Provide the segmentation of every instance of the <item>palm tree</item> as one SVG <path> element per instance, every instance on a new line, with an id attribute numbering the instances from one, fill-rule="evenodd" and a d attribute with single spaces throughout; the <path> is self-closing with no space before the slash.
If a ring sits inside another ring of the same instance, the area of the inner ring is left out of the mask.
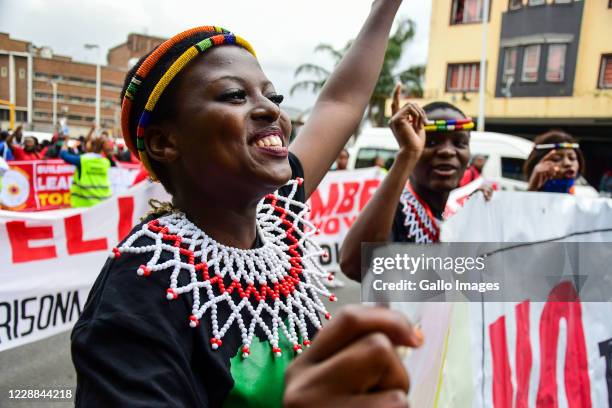
<path id="1" fill-rule="evenodd" d="M 383 126 L 385 121 L 384 113 L 385 101 L 391 94 L 396 83 L 401 82 L 405 87 L 404 92 L 413 97 L 421 97 L 423 93 L 422 85 L 425 68 L 423 65 L 413 66 L 401 72 L 394 73 L 400 60 L 404 46 L 414 38 L 415 30 L 415 23 L 408 18 L 399 22 L 395 31 L 389 39 L 381 72 L 368 106 L 367 116 L 374 126 Z M 299 66 L 295 72 L 295 78 L 304 73 L 309 73 L 314 75 L 313 79 L 300 80 L 294 84 L 290 90 L 290 95 L 299 90 L 309 90 L 315 93 L 322 88 L 330 74 L 330 70 L 314 64 L 305 63 Z M 327 44 L 320 44 L 315 48 L 316 52 L 327 52 L 334 61 L 334 65 L 338 64 L 350 46 L 352 40 L 342 49 L 338 50 Z"/>
<path id="2" fill-rule="evenodd" d="M 290 90 L 290 95 L 292 95 L 299 90 L 310 90 L 314 93 L 317 93 L 324 85 L 331 72 L 325 68 L 315 64 L 307 63 L 299 65 L 294 74 L 294 78 L 304 73 L 310 73 L 315 75 L 316 79 L 301 80 L 295 83 Z M 315 49 L 315 52 L 326 52 L 333 58 L 335 67 L 340 62 L 344 54 L 349 47 L 352 41 L 352 40 L 341 50 L 336 50 L 331 45 L 323 43 L 318 45 Z"/>

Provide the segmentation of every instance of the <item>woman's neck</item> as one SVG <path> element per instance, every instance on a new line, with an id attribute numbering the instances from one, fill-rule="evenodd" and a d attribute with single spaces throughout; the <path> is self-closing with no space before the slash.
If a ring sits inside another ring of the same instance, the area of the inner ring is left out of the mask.
<path id="1" fill-rule="evenodd" d="M 442 214 L 444 211 L 449 196 L 449 192 L 445 192 L 435 191 L 429 189 L 411 180 L 411 185 L 415 193 L 430 207 L 431 211 L 435 214 Z"/>
<path id="2" fill-rule="evenodd" d="M 256 221 L 257 201 L 248 205 L 236 205 L 235 201 L 232 206 L 226 201 L 222 201 L 217 197 L 194 201 L 190 196 L 190 199 L 181 199 L 181 197 L 175 195 L 173 201 L 173 205 L 178 209 L 187 215 L 188 219 L 196 225 L 208 235 L 218 242 L 224 245 L 241 249 L 251 249 L 255 243 L 257 235 Z"/>

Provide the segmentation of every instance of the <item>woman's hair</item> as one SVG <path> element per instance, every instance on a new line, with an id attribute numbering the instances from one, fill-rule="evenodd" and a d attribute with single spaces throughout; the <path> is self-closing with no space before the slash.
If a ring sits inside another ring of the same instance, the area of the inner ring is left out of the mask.
<path id="1" fill-rule="evenodd" d="M 436 101 L 423 106 L 423 110 L 428 114 L 436 110 L 450 110 L 460 114 L 462 117 L 466 118 L 466 115 L 458 108 L 452 104 L 447 102 L 441 101 Z"/>
<path id="2" fill-rule="evenodd" d="M 534 140 L 535 145 L 542 144 L 567 143 L 577 143 L 577 140 L 569 134 L 561 130 L 551 130 L 541 135 L 537 136 Z M 543 157 L 551 151 L 550 149 L 537 149 L 534 147 L 524 164 L 523 171 L 527 178 L 529 179 L 536 165 L 540 162 Z M 585 162 L 584 157 L 580 149 L 573 149 L 576 153 L 579 165 L 578 173 L 580 174 L 584 172 L 585 166 Z"/>
<path id="3" fill-rule="evenodd" d="M 104 152 L 105 146 L 106 148 L 107 139 L 103 136 L 93 136 L 88 142 L 86 147 L 86 151 L 96 153 L 100 153 Z"/>

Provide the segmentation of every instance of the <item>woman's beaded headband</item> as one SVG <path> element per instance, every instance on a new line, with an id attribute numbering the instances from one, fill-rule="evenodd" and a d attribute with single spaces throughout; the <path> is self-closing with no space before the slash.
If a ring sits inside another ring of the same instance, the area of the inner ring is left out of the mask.
<path id="1" fill-rule="evenodd" d="M 245 40 L 220 27 L 212 26 L 201 26 L 180 33 L 165 41 L 146 58 L 138 69 L 127 88 L 122 102 L 121 121 L 122 131 L 126 144 L 132 153 L 138 156 L 152 179 L 157 180 L 145 152 L 144 139 L 144 131 L 150 122 L 151 114 L 165 89 L 175 76 L 192 60 L 198 55 L 213 47 L 221 45 L 236 45 L 242 47 L 254 56 L 256 55 L 251 45 Z M 172 64 L 155 85 L 148 98 L 144 109 L 140 115 L 136 135 L 136 146 L 132 143 L 129 125 L 129 121 L 133 101 L 141 83 L 164 55 L 178 43 L 196 34 L 205 32 L 213 32 L 217 34 L 198 42 L 182 53 Z"/>
<path id="2" fill-rule="evenodd" d="M 539 150 L 548 149 L 578 149 L 580 144 L 576 143 L 572 143 L 564 142 L 562 143 L 557 143 L 541 144 L 535 145 L 535 149 Z"/>
<path id="3" fill-rule="evenodd" d="M 461 119 L 437 120 L 434 121 L 428 120 L 425 125 L 425 132 L 442 132 L 449 131 L 447 132 L 465 130 L 470 130 L 474 128 L 474 123 L 472 118 Z"/>

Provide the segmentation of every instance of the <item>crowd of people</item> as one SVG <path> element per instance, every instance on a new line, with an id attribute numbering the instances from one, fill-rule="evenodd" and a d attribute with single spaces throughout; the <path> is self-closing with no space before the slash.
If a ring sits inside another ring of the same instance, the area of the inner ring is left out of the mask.
<path id="1" fill-rule="evenodd" d="M 140 164 L 139 160 L 132 154 L 122 141 L 111 138 L 106 130 L 97 134 L 93 125 L 86 136 L 81 136 L 77 139 L 73 139 L 58 130 L 54 133 L 51 139 L 40 143 L 35 136 L 24 135 L 23 126 L 19 126 L 12 132 L 0 131 L 0 159 L 5 172 L 12 161 L 38 161 L 54 159 L 60 159 L 75 166 L 75 171 L 70 189 L 71 207 L 76 208 L 93 206 L 112 196 L 108 169 L 120 163 Z M 142 168 L 136 177 L 136 181 L 140 181 L 146 178 L 146 172 Z"/>
<path id="2" fill-rule="evenodd" d="M 72 138 L 57 128 L 50 140 L 45 140 L 40 142 L 36 136 L 24 135 L 23 126 L 18 126 L 14 131 L 0 130 L 0 156 L 7 162 L 24 160 L 31 161 L 51 159 L 56 159 L 60 158 L 60 153 L 63 147 L 67 147 L 67 151 L 74 155 L 82 155 L 87 153 L 87 147 L 90 140 L 95 137 L 100 138 L 104 141 L 104 153 L 107 158 L 113 162 L 139 163 L 138 159 L 134 157 L 121 139 L 112 138 L 106 130 L 103 130 L 97 134 L 95 126 L 92 126 L 86 136 L 82 135 L 77 138 Z"/>

